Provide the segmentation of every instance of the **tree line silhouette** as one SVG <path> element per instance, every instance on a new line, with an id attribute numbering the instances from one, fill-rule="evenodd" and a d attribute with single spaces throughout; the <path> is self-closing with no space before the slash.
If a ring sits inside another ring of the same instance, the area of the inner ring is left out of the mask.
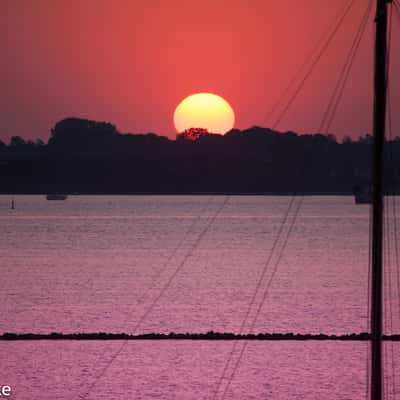
<path id="1" fill-rule="evenodd" d="M 211 134 L 200 128 L 191 129 L 177 136 L 176 140 L 154 134 L 121 134 L 113 124 L 76 118 L 66 118 L 57 123 L 52 130 L 47 144 L 40 140 L 26 141 L 18 136 L 13 136 L 8 144 L 0 141 L 0 193 L 45 193 L 54 192 L 77 193 L 266 193 L 287 194 L 295 192 L 309 194 L 353 193 L 354 186 L 369 183 L 372 152 L 372 137 L 367 134 L 355 140 L 346 137 L 339 144 L 334 135 L 283 133 L 266 128 L 254 127 L 241 131 L 235 128 L 224 135 Z M 386 166 L 385 183 L 387 192 L 398 191 L 400 178 L 400 137 L 386 142 L 385 153 Z"/>

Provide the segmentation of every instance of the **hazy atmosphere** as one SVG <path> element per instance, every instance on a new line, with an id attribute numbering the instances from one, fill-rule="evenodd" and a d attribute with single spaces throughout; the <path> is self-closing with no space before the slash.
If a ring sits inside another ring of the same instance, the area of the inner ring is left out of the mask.
<path id="1" fill-rule="evenodd" d="M 0 258 L 0 399 L 39 400 L 400 400 L 400 112 L 400 0 L 0 0 Z"/>

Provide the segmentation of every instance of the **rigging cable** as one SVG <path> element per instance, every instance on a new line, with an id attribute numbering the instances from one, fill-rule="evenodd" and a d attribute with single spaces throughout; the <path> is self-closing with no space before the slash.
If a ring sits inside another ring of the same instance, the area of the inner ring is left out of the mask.
<path id="1" fill-rule="evenodd" d="M 350 10 L 354 2 L 352 1 L 347 8 L 330 36 L 324 46 L 319 53 L 317 58 L 313 63 L 294 94 L 289 101 L 277 121 L 273 126 L 274 128 L 278 124 L 293 102 L 304 85 L 306 81 L 328 47 L 338 30 L 347 14 Z M 253 328 L 263 304 L 267 296 L 269 288 L 278 266 L 284 249 L 286 245 L 298 213 L 302 200 L 302 198 L 300 201 L 288 233 L 285 240 L 272 274 L 270 280 L 264 293 L 263 299 L 259 306 L 252 324 L 251 329 Z M 243 345 L 236 363 L 235 363 L 233 371 L 229 377 L 228 382 L 221 398 L 224 399 L 238 367 L 248 342 L 244 342 L 245 344 Z M 212 399 L 216 399 L 218 393 L 228 368 L 228 366 L 233 356 L 233 352 L 235 351 L 236 343 L 235 343 L 226 363 L 221 377 L 218 382 L 216 390 Z M 255 291 L 255 296 L 258 294 Z"/>
<path id="2" fill-rule="evenodd" d="M 331 125 L 336 113 L 339 104 L 342 98 L 346 84 L 350 74 L 352 67 L 354 61 L 364 34 L 371 11 L 373 2 L 371 0 L 366 10 L 348 54 L 348 58 L 342 68 L 341 75 L 336 84 L 326 111 L 321 121 L 319 132 L 322 132 L 327 119 L 328 122 L 326 126 L 325 133 L 328 133 Z M 371 252 L 368 250 L 368 266 L 367 289 L 367 317 L 366 321 L 367 325 L 366 331 L 368 332 L 369 328 L 370 310 L 370 297 L 369 295 L 371 286 Z M 370 354 L 368 344 L 366 347 L 366 386 L 365 399 L 369 398 L 370 361 L 369 360 Z M 369 248 L 371 248 L 372 240 L 372 232 L 371 217 L 369 220 Z M 331 112 L 331 114 L 328 120 L 329 112 Z M 336 96 L 336 103 L 333 102 Z"/>
<path id="3" fill-rule="evenodd" d="M 392 190 L 393 188 L 392 197 L 393 226 L 394 244 L 394 249 L 395 253 L 394 256 L 395 260 L 396 280 L 397 291 L 398 301 L 398 306 L 397 321 L 399 324 L 400 304 L 400 274 L 399 251 L 398 246 L 399 244 L 398 239 L 397 212 L 396 195 L 395 178 L 393 173 L 392 175 Z M 391 143 L 389 145 L 389 151 L 390 163 L 394 168 L 393 156 L 393 152 L 392 145 L 393 147 L 392 124 L 390 92 L 389 90 L 388 95 L 388 115 L 389 135 Z M 395 390 L 396 393 L 396 382 L 394 382 Z M 395 365 L 393 370 L 396 371 Z M 391 346 L 394 346 L 393 342 Z"/>
<path id="4" fill-rule="evenodd" d="M 390 202 L 387 195 L 384 201 L 386 211 L 386 215 L 384 219 L 384 264 L 383 262 L 384 272 L 383 277 L 384 289 L 388 286 L 388 290 L 384 291 L 385 296 L 383 301 L 384 313 L 384 332 L 387 334 L 393 334 L 393 308 L 392 310 L 393 295 L 391 261 L 391 251 Z M 386 343 L 384 346 L 384 360 L 383 364 L 384 372 L 384 398 L 394 398 L 396 386 L 395 383 L 395 368 L 394 347 L 393 343 Z M 390 89 L 389 85 L 391 45 L 392 29 L 392 8 L 391 6 L 389 14 L 387 43 L 388 43 L 386 63 L 386 99 L 388 103 L 387 113 L 386 117 L 388 121 L 389 129 L 389 141 L 386 140 L 385 147 L 389 156 L 389 164 L 385 170 L 389 170 L 392 163 L 392 158 L 390 140 L 392 139 L 391 128 L 390 95 Z M 393 181 L 391 178 L 392 190 L 394 193 L 394 186 Z M 390 347 L 390 357 L 389 354 L 389 345 Z"/>
<path id="5" fill-rule="evenodd" d="M 210 204 L 212 199 L 211 195 L 201 209 L 197 217 L 193 221 L 192 223 L 182 236 L 178 243 L 162 265 L 153 277 L 151 282 L 147 289 L 142 292 L 142 294 L 136 302 L 138 305 L 146 298 L 148 294 L 154 286 L 157 281 L 161 276 L 166 269 L 170 262 L 176 255 L 178 251 L 182 246 L 187 237 L 191 231 L 197 223 L 201 218 L 201 216 Z M 123 327 L 122 332 L 125 327 L 129 317 L 130 313 L 129 312 L 122 324 Z M 119 354 L 126 343 L 125 339 L 121 344 L 121 348 L 118 349 L 117 352 Z M 89 278 L 84 285 L 90 282 L 91 278 Z M 117 358 L 113 356 L 110 358 L 114 359 Z"/>
<path id="6" fill-rule="evenodd" d="M 186 254 L 183 260 L 179 264 L 165 285 L 164 285 L 159 294 L 153 301 L 139 320 L 136 325 L 134 330 L 136 331 L 140 326 L 141 324 L 154 308 L 154 307 L 158 301 L 163 295 L 170 285 L 174 279 L 182 269 L 186 262 L 193 252 L 197 247 L 208 230 L 214 222 L 221 212 L 227 203 L 230 196 L 225 196 L 225 198 L 216 212 L 207 222 L 204 229 L 200 233 L 192 247 Z M 91 392 L 98 381 L 106 372 L 111 365 L 119 355 L 123 349 L 127 341 L 128 340 L 124 340 L 121 344 L 117 350 L 95 378 L 91 384 L 85 392 L 78 395 L 78 398 L 85 400 Z"/>
<path id="7" fill-rule="evenodd" d="M 367 309 L 366 332 L 369 332 L 370 328 L 371 314 L 371 300 L 370 296 L 372 284 L 371 279 L 372 281 L 372 228 L 373 210 L 372 203 L 370 207 L 369 228 L 369 239 L 368 262 L 367 289 Z M 371 368 L 370 359 L 370 347 L 368 342 L 366 345 L 366 399 L 369 400 L 370 390 L 370 373 L 371 375 L 370 366 Z M 371 145 L 370 148 L 371 149 L 370 156 L 371 161 L 373 156 Z"/>
<path id="8" fill-rule="evenodd" d="M 267 113 L 263 120 L 263 123 L 272 116 L 279 107 L 283 102 L 285 98 L 289 93 L 292 88 L 305 69 L 310 63 L 321 47 L 324 41 L 328 36 L 335 24 L 332 24 L 322 35 L 318 41 L 312 49 L 296 72 L 292 77 L 289 83 L 281 93 L 277 101 L 275 102 Z M 341 18 L 342 14 L 346 14 L 347 12 L 348 5 L 345 6 L 338 14 L 334 20 L 335 22 Z"/>
<path id="9" fill-rule="evenodd" d="M 275 129 L 279 124 L 295 100 L 313 71 L 324 54 L 341 26 L 345 18 L 354 4 L 354 0 L 351 0 L 345 11 L 340 18 L 331 34 L 330 35 L 324 45 L 319 52 L 316 58 L 311 65 L 306 74 L 297 87 L 295 91 L 282 111 L 277 118 L 275 122 L 272 127 Z"/>
<path id="10" fill-rule="evenodd" d="M 392 206 L 393 220 L 394 252 L 396 277 L 396 281 L 398 302 L 398 311 L 397 316 L 400 312 L 400 273 L 399 258 L 397 229 L 397 217 L 396 192 L 394 175 L 393 172 L 391 176 L 392 190 Z M 390 143 L 388 143 L 389 151 L 389 164 L 394 168 L 393 156 L 393 152 L 392 145 L 393 147 L 392 125 L 391 108 L 390 91 L 388 91 L 388 115 L 389 135 Z M 394 393 L 396 390 L 395 373 L 393 376 Z M 395 364 L 392 365 L 393 371 L 396 371 Z M 395 349 L 392 347 L 393 353 Z M 394 355 L 393 356 L 393 360 L 395 360 Z M 393 342 L 391 346 L 394 346 Z"/>
<path id="11" fill-rule="evenodd" d="M 136 302 L 138 305 L 146 298 L 148 294 L 154 286 L 157 281 L 161 276 L 167 267 L 170 262 L 176 255 L 178 251 L 182 246 L 190 232 L 194 227 L 200 219 L 202 214 L 207 208 L 211 202 L 212 198 L 213 197 L 209 197 L 208 199 L 200 210 L 198 217 L 194 219 L 192 223 L 182 236 L 178 243 L 173 250 L 161 267 L 154 276 L 150 284 L 146 290 L 144 290 L 142 294 Z M 118 348 L 117 353 L 119 354 L 122 350 L 126 343 L 125 339 L 121 344 L 120 348 Z M 121 326 L 125 327 L 129 317 L 129 312 Z M 115 359 L 117 356 L 112 356 L 111 358 Z M 86 284 L 91 280 L 89 279 Z"/>
<path id="12" fill-rule="evenodd" d="M 371 12 L 373 4 L 373 0 L 370 0 L 369 4 L 361 21 L 351 47 L 350 48 L 345 62 L 339 75 L 339 78 L 333 91 L 326 110 L 323 116 L 318 132 L 323 132 L 325 125 L 326 125 L 325 133 L 328 133 L 329 130 L 336 113 L 339 104 L 341 100 L 356 56 L 366 28 Z"/>
<path id="13" fill-rule="evenodd" d="M 188 252 L 186 254 L 184 258 L 175 270 L 169 279 L 160 292 L 158 296 L 157 296 L 141 318 L 136 325 L 135 330 L 137 330 L 150 313 L 154 308 L 154 307 L 164 294 L 171 284 L 175 278 L 179 273 L 182 269 L 191 255 L 197 248 L 202 239 L 208 231 L 227 203 L 230 197 L 227 195 L 214 215 L 210 219 L 207 223 L 204 228 L 200 233 L 192 247 L 192 249 Z"/>
<path id="14" fill-rule="evenodd" d="M 359 49 L 359 47 L 364 36 L 366 28 L 371 12 L 373 4 L 373 1 L 371 0 L 363 16 L 353 41 L 352 45 L 349 50 L 347 58 L 343 66 L 338 80 L 332 94 L 326 110 L 323 116 L 318 132 L 322 132 L 325 126 L 325 133 L 328 133 L 343 95 L 353 64 Z M 368 253 L 368 266 L 367 289 L 367 317 L 366 321 L 367 325 L 366 331 L 368 332 L 369 328 L 370 312 L 370 299 L 369 295 L 371 286 L 371 253 L 369 249 Z M 365 396 L 367 400 L 369 397 L 369 385 L 368 385 L 370 374 L 369 351 L 369 347 L 366 345 L 366 391 Z M 372 234 L 371 217 L 369 220 L 369 248 L 371 250 Z"/>
<path id="15" fill-rule="evenodd" d="M 392 200 L 392 206 L 394 215 L 393 219 L 394 229 L 395 255 L 396 270 L 397 278 L 398 302 L 398 312 L 400 315 L 400 269 L 397 232 L 398 232 L 397 223 L 397 206 L 395 196 L 397 192 L 396 188 L 395 175 L 394 170 L 392 170 L 392 176 L 391 174 L 392 182 L 393 195 Z M 391 95 L 390 87 L 388 84 L 388 119 L 389 137 L 391 142 L 389 154 L 390 159 L 390 163 L 394 169 L 395 167 L 394 163 L 393 148 L 393 142 L 394 140 L 392 126 Z M 393 2 L 392 5 L 396 6 L 397 2 Z M 399 20 L 400 22 L 400 5 L 399 8 Z M 393 8 L 396 10 L 396 7 Z"/>
<path id="16" fill-rule="evenodd" d="M 188 228 L 183 235 L 181 239 L 175 247 L 168 258 L 166 260 L 161 267 L 154 276 L 150 284 L 146 290 L 142 294 L 136 302 L 138 304 L 142 303 L 156 283 L 162 275 L 171 261 L 176 255 L 181 248 L 183 244 L 188 237 L 190 233 L 201 219 L 201 217 L 211 203 L 212 198 L 211 195 L 204 204 L 196 218 L 192 222 Z M 130 314 L 129 312 L 123 324 L 125 326 L 128 320 Z"/>
<path id="17" fill-rule="evenodd" d="M 388 218 L 387 214 L 384 220 L 383 238 L 384 242 L 383 251 L 383 287 L 389 289 L 384 291 L 385 294 L 383 304 L 383 331 L 387 334 L 392 333 L 392 314 L 391 303 L 392 289 L 390 273 L 390 230 Z M 391 359 L 393 360 L 393 358 L 389 356 L 389 351 L 388 346 L 390 345 L 386 343 L 383 350 L 384 352 L 383 372 L 384 378 L 384 398 L 389 398 L 390 389 L 390 385 L 393 381 L 390 368 L 389 364 Z M 386 197 L 385 201 L 387 205 L 388 200 Z"/>
<path id="18" fill-rule="evenodd" d="M 392 129 L 391 106 L 390 83 L 390 61 L 392 45 L 392 28 L 393 24 L 392 20 L 393 10 L 393 5 L 389 12 L 388 43 L 386 74 L 387 78 L 387 100 L 388 104 L 387 113 L 389 140 L 386 144 L 388 150 L 389 162 L 388 169 L 391 173 L 390 174 L 392 205 L 394 237 L 395 258 L 397 278 L 397 282 L 398 296 L 400 296 L 399 289 L 399 276 L 397 230 L 396 216 L 395 187 L 395 180 L 393 172 L 394 165 L 393 158 L 393 142 Z M 396 388 L 396 377 L 395 375 L 396 367 L 394 351 L 394 343 L 390 343 L 385 346 L 390 346 L 391 352 L 391 370 L 392 398 L 395 398 Z M 390 334 L 393 334 L 393 308 L 392 304 L 394 299 L 392 284 L 392 269 L 390 269 L 389 281 L 390 329 Z M 391 238 L 390 233 L 390 221 L 391 217 L 390 212 L 390 201 L 388 197 L 387 201 L 388 223 L 388 246 L 389 258 L 388 263 L 390 268 L 391 264 L 390 260 L 391 254 L 390 242 Z"/>
<path id="19" fill-rule="evenodd" d="M 262 300 L 259 304 L 258 308 L 254 317 L 250 328 L 250 332 L 253 330 L 266 299 L 273 280 L 275 276 L 279 266 L 284 251 L 286 247 L 294 226 L 304 198 L 304 195 L 302 195 L 299 200 L 293 217 L 291 221 L 283 244 L 280 250 L 277 260 L 275 264 L 271 275 L 263 294 Z M 243 356 L 249 342 L 245 340 L 240 351 L 239 356 L 228 379 L 228 383 L 226 384 L 225 389 L 222 395 L 222 400 L 224 400 L 226 396 L 230 386 L 235 376 L 238 369 Z"/>
<path id="20" fill-rule="evenodd" d="M 296 196 L 292 196 L 283 218 L 280 224 L 279 229 L 274 241 L 267 260 L 264 265 L 261 275 L 257 282 L 256 287 L 250 302 L 247 308 L 246 313 L 239 330 L 239 334 L 242 334 L 243 332 L 251 311 L 255 302 L 263 281 L 264 279 L 278 243 L 288 219 L 289 215 L 294 203 L 295 197 Z M 237 341 L 235 340 L 232 348 L 224 367 L 223 371 L 219 380 L 216 386 L 216 389 L 213 396 L 213 400 L 216 399 L 223 380 L 225 376 L 230 363 L 237 346 Z"/>
<path id="21" fill-rule="evenodd" d="M 194 220 L 187 230 L 185 232 L 182 237 L 178 242 L 177 246 L 173 249 L 171 253 L 166 260 L 159 269 L 154 276 L 150 284 L 146 290 L 144 290 L 142 294 L 136 302 L 138 304 L 140 304 L 154 286 L 156 282 L 160 277 L 172 259 L 173 259 L 187 237 L 198 221 L 200 220 L 201 216 L 211 202 L 212 197 L 209 197 L 207 202 L 205 204 L 201 209 L 198 216 Z M 88 278 L 85 282 L 80 285 L 81 289 L 87 286 L 92 279 L 93 278 Z M 129 312 L 122 324 L 124 328 L 126 324 L 129 316 Z M 65 288 L 64 293 L 65 295 Z"/>
<path id="22" fill-rule="evenodd" d="M 371 310 L 371 300 L 370 295 L 371 291 L 372 263 L 372 224 L 373 208 L 371 203 L 370 210 L 370 216 L 368 220 L 369 228 L 368 258 L 368 265 L 367 288 L 367 309 L 366 332 L 370 332 Z M 366 363 L 367 361 L 366 370 L 366 400 L 369 400 L 370 384 L 369 386 L 370 378 L 370 347 L 368 341 L 366 344 Z M 369 158 L 372 159 L 372 150 Z"/>

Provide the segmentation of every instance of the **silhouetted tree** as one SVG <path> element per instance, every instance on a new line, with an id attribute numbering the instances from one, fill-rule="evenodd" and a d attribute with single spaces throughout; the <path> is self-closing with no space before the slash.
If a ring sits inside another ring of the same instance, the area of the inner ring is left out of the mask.
<path id="1" fill-rule="evenodd" d="M 372 135 L 368 134 L 363 135 L 365 136 L 359 136 L 358 141 L 360 143 L 368 144 L 372 144 L 373 143 L 373 139 Z"/>
<path id="2" fill-rule="evenodd" d="M 179 193 L 198 192 L 243 192 L 256 193 L 269 192 L 290 193 L 296 191 L 329 193 L 338 192 L 352 193 L 353 187 L 371 164 L 371 135 L 364 135 L 354 142 L 347 136 L 339 144 L 334 135 L 283 133 L 256 126 L 243 130 L 233 129 L 224 135 L 213 134 L 204 129 L 196 128 L 188 129 L 173 140 L 152 133 L 142 134 L 120 134 L 113 124 L 77 118 L 67 118 L 57 123 L 52 130 L 48 145 L 39 140 L 25 140 L 19 136 L 12 137 L 8 146 L 0 142 L 0 161 L 2 181 L 0 191 L 16 192 L 20 191 L 99 192 L 111 193 L 122 192 L 175 192 Z M 393 163 L 387 167 L 399 172 L 400 164 L 400 138 L 386 142 L 386 151 L 392 155 Z"/>
<path id="3" fill-rule="evenodd" d="M 183 132 L 177 135 L 177 140 L 189 140 L 194 141 L 199 139 L 200 138 L 209 134 L 208 130 L 203 128 L 189 128 L 191 129 L 187 129 Z"/>
<path id="4" fill-rule="evenodd" d="M 116 139 L 119 133 L 114 125 L 104 122 L 98 122 L 84 119 L 74 118 L 67 118 L 57 123 L 51 131 L 51 136 L 48 143 L 50 147 L 59 151 L 65 152 L 88 153 L 105 152 L 109 151 L 114 139 Z"/>
<path id="5" fill-rule="evenodd" d="M 24 146 L 26 143 L 24 139 L 19 136 L 12 136 L 10 142 L 10 147 L 17 147 Z"/>
<path id="6" fill-rule="evenodd" d="M 343 144 L 349 144 L 353 143 L 353 140 L 347 135 L 345 135 L 342 141 Z"/>
<path id="7" fill-rule="evenodd" d="M 328 141 L 333 143 L 337 143 L 337 141 L 336 136 L 332 134 L 328 134 L 326 137 Z"/>

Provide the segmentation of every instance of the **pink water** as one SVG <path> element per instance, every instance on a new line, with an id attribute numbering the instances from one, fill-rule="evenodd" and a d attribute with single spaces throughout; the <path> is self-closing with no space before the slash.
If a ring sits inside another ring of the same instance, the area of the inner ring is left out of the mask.
<path id="1" fill-rule="evenodd" d="M 293 208 L 277 242 L 257 296 L 253 299 L 254 292 L 265 268 L 290 202 L 290 197 L 240 196 L 71 196 L 65 201 L 46 201 L 43 196 L 15 196 L 15 210 L 10 210 L 10 196 L 0 196 L 0 222 L 2 231 L 0 243 L 2 288 L 0 295 L 0 332 L 7 332 L 151 332 L 174 332 L 239 331 L 248 311 L 250 318 L 242 330 L 258 332 L 344 333 L 365 331 L 368 326 L 367 315 L 369 206 L 354 206 L 352 197 L 306 197 L 301 207 L 280 260 L 279 253 L 294 215 Z M 0 342 L 0 385 L 11 384 L 15 399 L 76 399 L 94 384 L 87 398 L 128 399 L 211 399 L 234 342 L 169 342 Z M 366 343 L 292 342 L 251 342 L 244 351 L 240 366 L 226 392 L 225 399 L 365 399 Z M 395 267 L 394 218 L 388 218 L 391 243 L 387 248 L 386 311 L 385 332 L 400 332 L 397 271 Z M 388 398 L 395 399 L 397 386 L 391 375 L 393 364 L 400 361 L 397 345 L 387 351 Z M 111 364 L 100 378 L 95 378 L 112 359 Z"/>

